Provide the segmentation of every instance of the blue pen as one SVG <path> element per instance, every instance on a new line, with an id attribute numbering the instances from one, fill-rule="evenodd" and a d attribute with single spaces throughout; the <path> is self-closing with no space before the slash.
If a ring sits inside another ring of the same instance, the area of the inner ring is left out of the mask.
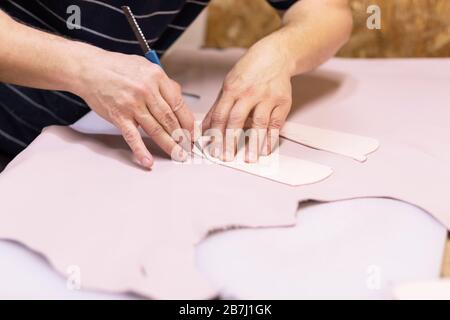
<path id="1" fill-rule="evenodd" d="M 151 49 L 139 25 L 136 20 L 136 19 L 131 10 L 128 6 L 122 6 L 122 9 L 141 47 L 146 57 L 149 61 L 162 67 L 160 60 L 156 51 Z"/>

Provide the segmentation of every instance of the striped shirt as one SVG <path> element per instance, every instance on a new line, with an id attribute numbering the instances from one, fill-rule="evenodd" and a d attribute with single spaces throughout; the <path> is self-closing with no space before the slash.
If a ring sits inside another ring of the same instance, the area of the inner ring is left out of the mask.
<path id="1" fill-rule="evenodd" d="M 85 42 L 107 50 L 131 54 L 142 54 L 140 47 L 120 7 L 126 5 L 130 6 L 144 33 L 150 46 L 162 55 L 184 31 L 207 5 L 210 0 L 101 0 L 0 0 L 0 8 L 6 12 L 18 21 L 43 30 L 69 38 Z M 0 83 L 0 152 L 15 155 L 28 145 L 40 132 L 46 126 L 56 124 L 66 125 L 74 122 L 90 110 L 83 100 L 69 93 L 34 89 Z M 277 9 L 285 10 L 297 0 L 267 0 Z M 68 27 L 68 21 L 78 21 L 68 19 L 79 10 L 79 27 Z"/>

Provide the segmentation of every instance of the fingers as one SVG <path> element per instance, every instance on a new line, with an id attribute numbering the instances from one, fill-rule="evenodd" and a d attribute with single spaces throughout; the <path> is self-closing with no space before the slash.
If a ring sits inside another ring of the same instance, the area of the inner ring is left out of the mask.
<path id="1" fill-rule="evenodd" d="M 169 105 L 157 91 L 156 93 L 151 94 L 150 93 L 146 103 L 148 110 L 143 110 L 143 115 L 146 116 L 150 112 L 154 119 L 156 119 L 162 128 L 171 136 L 174 131 L 181 129 L 181 126 L 176 116 L 173 111 Z"/>
<path id="2" fill-rule="evenodd" d="M 138 123 L 151 139 L 167 154 L 171 156 L 173 160 L 180 161 L 187 161 L 188 155 L 184 149 L 179 145 L 175 141 L 167 132 L 157 120 L 149 113 L 144 113 L 135 118 Z"/>
<path id="3" fill-rule="evenodd" d="M 188 109 L 184 102 L 179 85 L 167 77 L 162 79 L 159 85 L 159 90 L 154 90 L 147 95 L 147 111 L 144 110 L 137 120 L 147 134 L 169 155 L 176 161 L 185 161 L 187 158 L 187 153 L 182 151 L 183 147 L 188 152 L 192 150 L 191 137 L 194 127 L 194 118 L 192 114 Z"/>
<path id="4" fill-rule="evenodd" d="M 232 161 L 235 157 L 237 149 L 238 142 L 242 136 L 245 123 L 248 118 L 250 113 L 255 106 L 255 102 L 251 99 L 247 98 L 239 99 L 232 108 L 228 117 L 228 121 L 226 126 L 225 147 L 225 154 L 224 161 Z"/>
<path id="5" fill-rule="evenodd" d="M 210 113 L 208 115 L 205 120 L 205 124 L 204 129 L 217 129 L 224 134 L 228 122 L 229 114 L 235 102 L 234 98 L 230 95 L 226 94 L 222 91 L 219 98 L 215 104 L 212 108 Z M 209 126 L 206 126 L 206 123 L 209 123 Z"/>
<path id="6" fill-rule="evenodd" d="M 231 161 L 235 158 L 237 150 L 239 139 L 244 132 L 245 151 L 245 160 L 252 163 L 257 162 L 260 155 L 269 155 L 276 148 L 278 141 L 279 131 L 283 125 L 290 108 L 289 104 L 283 104 L 276 107 L 276 101 L 270 100 L 255 103 L 256 99 L 249 97 L 245 97 L 236 101 L 221 94 L 216 103 L 207 114 L 203 123 L 203 130 L 215 129 L 222 133 L 222 141 L 215 141 L 211 155 L 225 161 Z M 243 130 L 251 113 L 252 115 L 250 124 L 251 130 L 245 132 Z"/>
<path id="7" fill-rule="evenodd" d="M 222 90 L 213 106 L 205 117 L 202 123 L 202 132 L 208 131 L 213 134 L 211 135 L 212 139 L 211 148 L 211 156 L 224 160 L 222 155 L 225 154 L 224 145 L 225 130 L 228 120 L 229 113 L 234 103 L 234 99 L 229 95 L 224 93 L 224 91 Z"/>
<path id="8" fill-rule="evenodd" d="M 181 127 L 186 130 L 192 134 L 194 128 L 194 124 L 195 120 L 194 116 L 185 103 L 182 94 L 181 88 L 178 83 L 170 79 L 167 81 L 163 81 L 160 86 L 160 92 L 162 97 L 168 104 L 175 115 Z"/>
<path id="9" fill-rule="evenodd" d="M 160 84 L 159 91 L 160 95 L 153 96 L 148 103 L 150 112 L 154 117 L 163 127 L 172 139 L 181 146 L 188 152 L 192 152 L 192 144 L 194 132 L 194 116 L 187 107 L 182 96 L 181 87 L 174 81 L 166 77 Z"/>
<path id="10" fill-rule="evenodd" d="M 212 114 L 220 98 L 222 93 L 220 93 L 218 97 L 216 99 L 213 105 L 205 116 L 202 122 L 202 134 L 203 134 L 208 130 L 211 128 L 211 122 Z"/>
<path id="11" fill-rule="evenodd" d="M 144 57 L 111 53 L 111 57 L 120 62 L 105 65 L 107 73 L 98 75 L 94 74 L 94 79 L 88 83 L 96 83 L 96 87 L 89 85 L 83 98 L 96 113 L 115 125 L 120 129 L 125 140 L 130 147 L 139 163 L 148 169 L 153 166 L 153 158 L 144 143 L 138 129 L 140 125 L 152 139 L 168 154 L 177 160 L 185 158 L 185 153 L 180 152 L 181 146 L 177 145 L 178 140 L 186 146 L 184 139 L 186 132 L 182 129 L 192 130 L 194 126 L 194 118 L 184 103 L 179 85 L 169 78 L 159 66 L 148 62 Z"/>
<path id="12" fill-rule="evenodd" d="M 257 162 L 259 155 L 268 155 L 275 149 L 278 144 L 279 131 L 283 125 L 291 107 L 292 91 L 289 77 L 280 77 L 276 79 L 261 79 L 257 77 L 243 77 L 241 72 L 233 73 L 233 70 L 225 80 L 221 91 L 215 103 L 206 116 L 202 124 L 202 131 L 215 130 L 222 134 L 220 143 L 216 141 L 218 136 L 215 137 L 211 155 L 226 161 L 234 160 L 236 153 L 236 139 L 244 136 L 246 161 L 251 162 Z M 242 130 L 248 126 L 247 120 L 251 120 L 250 124 L 251 130 L 242 135 Z M 242 141 L 240 138 L 238 145 L 239 149 Z"/>
<path id="13" fill-rule="evenodd" d="M 279 135 L 280 131 L 284 124 L 289 112 L 290 105 L 286 104 L 282 104 L 274 108 L 270 117 L 265 144 L 263 147 L 261 154 L 264 155 L 269 155 L 277 148 L 279 139 Z"/>
<path id="14" fill-rule="evenodd" d="M 269 103 L 265 102 L 261 102 L 255 107 L 251 121 L 251 128 L 250 141 L 247 147 L 248 149 L 248 156 L 245 160 L 251 163 L 257 162 L 259 157 L 262 153 L 267 143 L 265 143 L 271 114 L 274 106 Z"/>
<path id="15" fill-rule="evenodd" d="M 234 105 L 231 110 L 228 118 L 228 122 L 226 128 L 229 129 L 242 129 L 252 110 L 254 109 L 257 102 L 256 100 L 249 98 L 244 98 L 237 101 Z"/>
<path id="16" fill-rule="evenodd" d="M 153 158 L 145 145 L 139 132 L 137 125 L 134 121 L 130 120 L 123 120 L 122 122 L 117 124 L 121 132 L 124 139 L 129 146 L 133 153 L 135 157 L 141 166 L 147 169 L 151 169 L 153 165 Z"/>

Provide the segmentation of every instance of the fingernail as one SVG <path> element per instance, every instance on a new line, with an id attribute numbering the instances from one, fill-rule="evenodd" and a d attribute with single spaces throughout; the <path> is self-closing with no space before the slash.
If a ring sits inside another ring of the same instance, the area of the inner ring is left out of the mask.
<path id="1" fill-rule="evenodd" d="M 184 162 L 188 160 L 188 154 L 182 147 L 177 145 L 172 151 L 171 155 L 171 159 L 177 162 Z"/>
<path id="2" fill-rule="evenodd" d="M 143 167 L 150 168 L 152 167 L 152 163 L 153 164 L 151 159 L 147 157 L 145 157 L 141 160 L 141 164 Z"/>
<path id="3" fill-rule="evenodd" d="M 225 155 L 224 161 L 229 162 L 233 161 L 234 159 L 234 155 L 231 151 L 227 151 L 226 150 Z"/>
<path id="4" fill-rule="evenodd" d="M 184 162 L 188 159 L 188 155 L 186 151 L 183 149 L 181 149 L 178 154 L 179 158 L 179 161 Z"/>
<path id="5" fill-rule="evenodd" d="M 217 147 L 215 147 L 212 151 L 212 156 L 216 158 L 220 158 L 222 151 L 221 153 L 221 148 Z"/>

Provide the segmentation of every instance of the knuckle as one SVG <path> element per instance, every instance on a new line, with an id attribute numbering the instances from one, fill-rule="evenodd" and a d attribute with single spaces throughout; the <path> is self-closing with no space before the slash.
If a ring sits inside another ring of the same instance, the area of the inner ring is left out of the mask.
<path id="1" fill-rule="evenodd" d="M 223 92 L 226 93 L 232 92 L 234 87 L 231 83 L 227 82 L 224 82 L 223 87 Z"/>
<path id="2" fill-rule="evenodd" d="M 136 135 L 134 131 L 130 128 L 123 128 L 122 131 L 122 135 L 127 143 L 131 146 L 133 146 L 137 144 L 139 138 Z"/>
<path id="3" fill-rule="evenodd" d="M 236 92 L 239 87 L 237 81 L 231 80 L 227 80 L 227 78 L 224 82 L 223 87 L 223 92 L 228 94 L 231 93 Z"/>
<path id="4" fill-rule="evenodd" d="M 165 74 L 163 70 L 159 66 L 153 65 L 152 64 L 152 68 L 150 73 L 153 79 L 158 80 L 158 81 L 164 78 Z"/>
<path id="5" fill-rule="evenodd" d="M 261 93 L 259 95 L 260 99 L 266 101 L 266 100 L 270 100 L 272 99 L 272 95 L 269 90 L 261 90 Z"/>
<path id="6" fill-rule="evenodd" d="M 139 63 L 144 64 L 142 65 L 147 65 L 148 63 L 148 61 L 144 56 L 140 55 L 139 55 L 134 54 L 130 56 L 132 57 Z"/>
<path id="7" fill-rule="evenodd" d="M 164 125 L 170 128 L 176 126 L 177 122 L 176 118 L 175 117 L 172 112 L 167 112 L 163 114 L 162 121 Z"/>
<path id="8" fill-rule="evenodd" d="M 157 104 L 158 98 L 160 93 L 155 90 L 148 90 L 146 93 L 146 101 L 149 103 L 153 104 Z"/>
<path id="9" fill-rule="evenodd" d="M 279 105 L 290 105 L 292 102 L 292 100 L 291 96 L 283 95 L 277 95 L 273 98 L 278 102 Z"/>
<path id="10" fill-rule="evenodd" d="M 211 119 L 212 123 L 219 125 L 225 124 L 227 121 L 227 115 L 223 112 L 219 110 L 214 110 L 211 115 Z"/>
<path id="11" fill-rule="evenodd" d="M 173 88 L 176 93 L 177 94 L 181 95 L 182 90 L 180 84 L 179 84 L 175 81 L 172 80 L 172 84 Z"/>
<path id="12" fill-rule="evenodd" d="M 247 86 L 249 87 L 244 87 L 243 91 L 242 91 L 245 96 L 254 96 L 258 95 L 257 89 L 253 86 Z"/>
<path id="13" fill-rule="evenodd" d="M 164 129 L 159 125 L 153 125 L 147 130 L 147 134 L 151 137 L 156 137 L 161 135 L 162 133 L 163 135 Z"/>
<path id="14" fill-rule="evenodd" d="M 124 95 L 117 100 L 117 105 L 122 108 L 128 109 L 130 108 L 134 108 L 139 102 L 137 101 L 139 101 L 137 97 L 133 95 L 131 95 L 127 93 L 127 94 Z"/>
<path id="15" fill-rule="evenodd" d="M 148 111 L 148 110 L 144 109 L 146 110 L 138 110 L 135 114 L 136 119 L 140 120 L 138 121 L 143 121 L 152 120 L 153 117 L 152 116 Z"/>
<path id="16" fill-rule="evenodd" d="M 254 116 L 252 120 L 252 126 L 256 128 L 267 128 L 269 124 L 269 122 L 267 118 L 263 116 Z"/>
<path id="17" fill-rule="evenodd" d="M 282 125 L 283 127 L 283 123 L 284 121 L 282 119 L 278 118 L 272 118 L 270 121 L 269 125 L 270 129 L 281 129 Z"/>
<path id="18" fill-rule="evenodd" d="M 114 106 L 110 108 L 109 107 L 108 112 L 109 118 L 113 120 L 118 120 L 121 116 L 122 113 L 119 107 L 118 106 Z"/>
<path id="19" fill-rule="evenodd" d="M 141 83 L 135 83 L 132 87 L 132 92 L 134 92 L 134 94 L 133 96 L 137 99 L 138 99 L 145 96 L 147 92 L 147 87 L 145 83 L 143 82 L 139 82 Z"/>
<path id="20" fill-rule="evenodd" d="M 240 111 L 236 111 L 238 112 L 231 112 L 229 119 L 229 122 L 233 124 L 235 124 L 241 122 L 243 120 L 245 120 L 246 115 L 242 112 Z"/>
<path id="21" fill-rule="evenodd" d="M 180 95 L 177 95 L 172 106 L 171 105 L 173 111 L 175 112 L 179 110 L 184 107 L 184 102 L 183 98 L 180 93 Z"/>

